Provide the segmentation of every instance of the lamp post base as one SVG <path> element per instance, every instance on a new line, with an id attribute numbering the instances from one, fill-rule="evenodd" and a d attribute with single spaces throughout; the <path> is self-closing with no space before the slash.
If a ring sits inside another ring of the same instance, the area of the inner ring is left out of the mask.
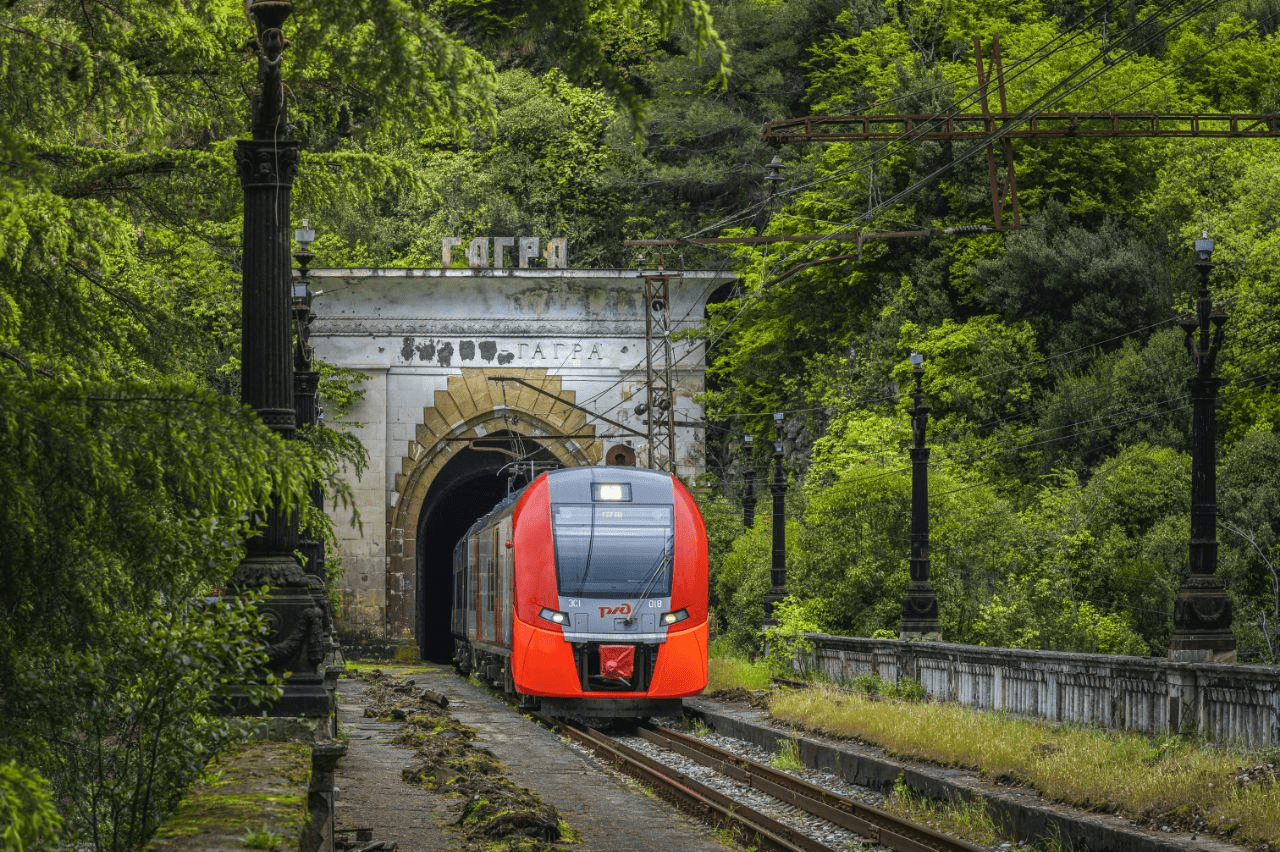
<path id="1" fill-rule="evenodd" d="M 928 581 L 912 581 L 903 600 L 900 619 L 899 635 L 901 639 L 925 639 L 939 642 L 941 638 L 936 591 Z"/>
<path id="2" fill-rule="evenodd" d="M 1226 592 L 1224 583 L 1214 575 L 1192 575 L 1187 577 L 1174 604 L 1174 627 L 1169 646 L 1169 659 L 1188 662 L 1234 662 L 1236 658 L 1236 640 L 1232 632 L 1233 604 Z"/>
<path id="3" fill-rule="evenodd" d="M 235 715 L 259 715 L 298 717 L 324 717 L 330 714 L 331 698 L 321 666 L 327 649 L 328 637 L 324 613 L 313 592 L 310 580 L 292 556 L 269 555 L 247 558 L 237 568 L 228 586 L 229 592 L 265 587 L 269 589 L 259 605 L 270 630 L 266 645 L 269 667 L 282 681 L 282 695 L 275 701 L 258 706 L 250 704 L 243 694 L 232 694 L 228 710 Z"/>

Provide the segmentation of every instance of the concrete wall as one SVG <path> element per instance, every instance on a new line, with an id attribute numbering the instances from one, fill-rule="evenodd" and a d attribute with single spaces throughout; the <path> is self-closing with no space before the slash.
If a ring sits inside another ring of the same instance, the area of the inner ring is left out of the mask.
<path id="1" fill-rule="evenodd" d="M 1051 721 L 1153 733 L 1176 732 L 1197 734 L 1215 742 L 1235 741 L 1252 746 L 1280 745 L 1280 672 L 1275 667 L 1216 663 L 1183 663 L 1162 659 L 993 648 L 934 642 L 869 639 L 808 634 L 815 650 L 797 661 L 800 671 L 821 673 L 835 681 L 848 681 L 862 674 L 872 674 L 891 682 L 907 676 L 920 682 L 931 697 L 972 707 Z"/>

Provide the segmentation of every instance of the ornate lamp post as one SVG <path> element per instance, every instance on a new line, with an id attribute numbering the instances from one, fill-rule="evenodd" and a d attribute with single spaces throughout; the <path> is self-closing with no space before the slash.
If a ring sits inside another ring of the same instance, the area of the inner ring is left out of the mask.
<path id="1" fill-rule="evenodd" d="M 753 435 L 743 435 L 743 448 L 745 460 L 744 478 L 745 482 L 743 504 L 743 524 L 746 529 L 753 528 L 755 517 L 755 474 L 754 461 L 752 453 L 753 447 Z"/>
<path id="2" fill-rule="evenodd" d="M 293 235 L 299 249 L 293 255 L 298 265 L 298 276 L 293 280 L 291 290 L 291 307 L 294 325 L 294 401 L 298 427 L 317 425 L 319 412 L 317 401 L 318 374 L 313 370 L 313 349 L 309 343 L 310 329 L 315 316 L 312 310 L 313 295 L 308 277 L 311 262 L 314 256 L 310 249 L 316 233 L 305 218 Z M 324 559 L 323 542 L 305 538 L 299 541 L 298 549 L 305 559 L 305 572 L 324 581 Z M 323 509 L 323 493 L 319 482 L 312 484 L 311 501 L 316 508 Z"/>
<path id="3" fill-rule="evenodd" d="M 320 421 L 322 412 L 318 403 L 318 374 L 313 368 L 313 351 L 309 339 L 315 315 L 312 309 L 313 294 L 308 276 L 313 254 L 309 249 L 316 235 L 308 220 L 303 219 L 300 227 L 293 232 L 298 248 L 293 255 L 298 265 L 298 276 L 292 281 L 291 304 L 294 322 L 294 400 L 298 426 L 316 426 Z M 334 627 L 326 587 L 325 549 L 323 540 L 306 537 L 299 539 L 298 551 L 304 558 L 304 570 L 317 602 L 324 614 L 325 632 L 330 638 L 330 651 L 336 647 Z M 324 507 L 323 488 L 320 481 L 312 482 L 310 497 L 311 505 L 322 512 Z"/>
<path id="4" fill-rule="evenodd" d="M 1169 652 L 1170 659 L 1186 661 L 1235 661 L 1236 643 L 1231 629 L 1233 609 L 1222 580 L 1216 577 L 1217 557 L 1216 524 L 1216 433 L 1215 412 L 1220 382 L 1214 371 L 1224 337 L 1225 311 L 1213 305 L 1209 289 L 1214 243 L 1205 232 L 1195 243 L 1199 283 L 1194 314 L 1187 315 L 1179 322 L 1185 333 L 1185 343 L 1195 370 L 1188 383 L 1193 405 L 1191 432 L 1192 471 L 1191 494 L 1192 501 L 1188 575 L 1182 585 L 1174 606 L 1174 623 Z"/>
<path id="5" fill-rule="evenodd" d="M 239 140 L 234 154 L 244 193 L 242 300 L 242 401 L 254 408 L 265 424 L 285 438 L 293 438 L 296 426 L 290 304 L 290 265 L 289 250 L 290 195 L 299 160 L 298 143 L 283 138 L 286 119 L 281 63 L 286 41 L 280 28 L 292 10 L 289 0 L 253 0 L 249 7 L 258 34 L 252 44 L 258 55 L 258 91 L 252 99 L 252 140 Z M 284 694 L 268 711 L 279 716 L 324 716 L 330 705 L 318 667 L 324 656 L 323 616 L 294 552 L 298 544 L 298 512 L 276 501 L 266 514 L 261 534 L 247 541 L 247 554 L 226 585 L 232 594 L 265 586 L 271 587 L 263 608 L 271 630 L 267 648 L 271 669 L 279 675 L 289 674 L 284 683 Z M 242 712 L 256 709 L 238 704 L 234 709 Z"/>
<path id="6" fill-rule="evenodd" d="M 765 599 L 765 609 L 766 625 L 776 624 L 773 615 L 776 605 L 786 597 L 786 550 L 785 499 L 787 487 L 783 468 L 782 413 L 774 413 L 775 437 L 773 458 L 774 468 L 773 480 L 770 489 L 773 500 L 772 509 L 772 555 L 770 576 L 771 588 Z"/>
<path id="7" fill-rule="evenodd" d="M 910 451 L 912 462 L 912 492 L 911 547 L 909 563 L 910 583 L 902 603 L 899 635 L 901 639 L 916 638 L 940 639 L 936 593 L 929 580 L 930 562 L 929 546 L 928 469 L 929 449 L 925 444 L 929 408 L 924 402 L 922 387 L 923 369 L 923 355 L 913 353 L 910 357 L 915 385 L 912 397 L 914 405 L 910 411 L 913 435 L 913 445 Z"/>

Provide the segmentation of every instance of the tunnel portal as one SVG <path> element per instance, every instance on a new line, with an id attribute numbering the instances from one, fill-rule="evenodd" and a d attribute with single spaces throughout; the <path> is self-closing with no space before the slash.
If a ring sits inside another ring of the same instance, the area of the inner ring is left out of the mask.
<path id="1" fill-rule="evenodd" d="M 527 484 L 529 471 L 558 466 L 553 456 L 528 440 L 512 434 L 513 444 L 524 451 L 464 448 L 444 466 L 433 482 L 424 501 L 417 528 L 417 636 L 421 658 L 438 662 L 448 662 L 454 653 L 451 626 L 453 602 L 452 565 L 454 547 L 472 524 L 491 510 L 513 490 Z M 487 444 L 501 446 L 503 433 L 495 433 Z"/>

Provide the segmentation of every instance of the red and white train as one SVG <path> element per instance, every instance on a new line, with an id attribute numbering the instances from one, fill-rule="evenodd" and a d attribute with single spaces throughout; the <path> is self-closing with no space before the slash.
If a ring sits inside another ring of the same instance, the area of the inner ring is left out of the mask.
<path id="1" fill-rule="evenodd" d="M 454 548 L 453 623 L 455 664 L 549 714 L 638 717 L 678 712 L 681 698 L 700 693 L 707 684 L 708 624 L 708 553 L 704 523 L 694 500 L 682 484 L 668 473 L 622 466 L 568 468 L 545 473 L 476 522 Z"/>

